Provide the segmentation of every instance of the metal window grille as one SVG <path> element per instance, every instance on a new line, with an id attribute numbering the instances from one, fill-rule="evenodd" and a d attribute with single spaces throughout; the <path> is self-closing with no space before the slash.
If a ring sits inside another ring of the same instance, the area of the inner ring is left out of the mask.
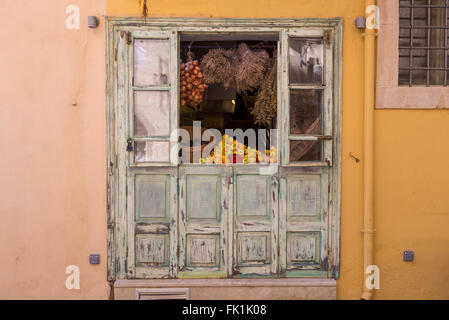
<path id="1" fill-rule="evenodd" d="M 429 86 L 433 85 L 442 86 L 447 86 L 449 71 L 448 57 L 449 53 L 449 31 L 448 15 L 449 7 L 449 0 L 399 0 L 400 21 L 399 26 L 400 31 L 399 36 L 399 85 L 424 85 Z"/>

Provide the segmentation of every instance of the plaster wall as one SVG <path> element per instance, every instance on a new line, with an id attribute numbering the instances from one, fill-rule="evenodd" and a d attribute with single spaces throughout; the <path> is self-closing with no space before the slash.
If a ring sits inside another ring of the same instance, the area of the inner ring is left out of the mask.
<path id="1" fill-rule="evenodd" d="M 0 19 L 5 27 L 0 29 L 2 44 L 0 67 L 3 75 L 0 79 L 0 145 L 2 152 L 0 159 L 0 215 L 1 299 L 108 299 L 108 284 L 106 280 L 106 218 L 105 69 L 104 16 L 141 16 L 139 0 L 40 0 L 3 0 L 0 5 Z M 375 298 L 449 299 L 449 235 L 446 229 L 449 224 L 448 169 L 449 110 L 375 110 L 375 207 L 376 241 L 375 262 L 381 269 L 381 289 L 375 292 Z M 277 0 L 219 1 L 193 0 L 189 1 L 153 0 L 149 2 L 150 16 L 167 17 L 179 16 L 268 18 L 273 17 L 340 17 L 344 18 L 343 78 L 341 268 L 337 288 L 337 299 L 359 299 L 362 286 L 362 239 L 363 91 L 363 36 L 353 25 L 354 18 L 364 14 L 364 0 Z M 71 264 L 81 267 L 81 290 L 67 290 L 65 268 Z M 80 7 L 81 25 L 80 30 L 67 30 L 65 9 L 70 3 Z M 87 29 L 87 15 L 100 16 L 100 26 L 96 29 Z M 411 264 L 401 261 L 404 249 L 415 250 L 416 258 Z M 88 264 L 89 253 L 101 253 L 101 264 L 94 266 Z M 349 156 L 350 152 L 362 160 L 358 164 Z"/>

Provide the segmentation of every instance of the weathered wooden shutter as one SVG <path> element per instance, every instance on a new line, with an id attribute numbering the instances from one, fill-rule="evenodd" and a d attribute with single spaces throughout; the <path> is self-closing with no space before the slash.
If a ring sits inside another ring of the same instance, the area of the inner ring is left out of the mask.
<path id="1" fill-rule="evenodd" d="M 234 200 L 233 233 L 234 267 L 233 274 L 240 274 L 244 275 L 257 274 L 264 275 L 277 274 L 278 266 L 278 242 L 279 236 L 278 223 L 279 219 L 278 212 L 278 179 L 277 174 L 269 175 L 261 174 L 260 167 L 242 167 L 234 167 Z"/>
<path id="2" fill-rule="evenodd" d="M 130 168 L 128 172 L 128 246 L 128 276 L 132 278 L 163 278 L 176 276 L 177 260 L 176 234 L 177 224 L 176 212 L 177 208 L 177 170 L 164 168 Z"/>
<path id="3" fill-rule="evenodd" d="M 279 223 L 280 237 L 280 273 L 291 277 L 300 276 L 321 276 L 326 277 L 328 273 L 328 236 L 329 232 L 328 225 L 328 168 L 291 168 L 283 167 L 280 172 L 280 219 Z"/>
<path id="4" fill-rule="evenodd" d="M 183 166 L 179 168 L 180 181 L 179 204 L 179 277 L 192 277 L 201 278 L 214 277 L 227 277 L 228 253 L 228 236 L 229 186 L 228 182 L 230 175 L 225 167 Z"/>
<path id="5" fill-rule="evenodd" d="M 280 214 L 279 229 L 280 273 L 287 276 L 327 276 L 328 272 L 329 225 L 328 221 L 329 207 L 329 174 L 332 163 L 332 123 L 333 101 L 332 97 L 333 87 L 332 79 L 333 63 L 332 32 L 322 29 L 305 28 L 284 30 L 281 34 L 282 48 L 286 48 L 282 53 L 281 93 L 282 101 L 281 125 L 282 137 L 280 180 L 279 210 Z"/>
<path id="6" fill-rule="evenodd" d="M 177 173 L 176 162 L 170 159 L 171 131 L 177 127 L 177 71 L 178 41 L 176 32 L 140 30 L 119 31 L 117 50 L 118 83 L 116 88 L 119 106 L 118 146 L 119 164 L 120 205 L 118 214 L 120 231 L 117 244 L 120 257 L 119 261 L 123 261 L 125 271 L 120 273 L 129 278 L 160 278 L 175 277 L 177 272 Z"/>

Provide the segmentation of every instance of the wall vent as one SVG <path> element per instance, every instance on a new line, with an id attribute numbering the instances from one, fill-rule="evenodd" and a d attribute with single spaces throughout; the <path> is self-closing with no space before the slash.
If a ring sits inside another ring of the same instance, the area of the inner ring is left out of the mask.
<path id="1" fill-rule="evenodd" d="M 190 288 L 136 288 L 135 291 L 135 300 L 190 300 Z"/>

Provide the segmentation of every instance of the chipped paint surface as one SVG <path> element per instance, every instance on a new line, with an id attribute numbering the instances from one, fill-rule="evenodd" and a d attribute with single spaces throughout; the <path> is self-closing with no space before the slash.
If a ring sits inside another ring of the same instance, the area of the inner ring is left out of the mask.
<path id="1" fill-rule="evenodd" d="M 218 254 L 219 238 L 217 235 L 188 235 L 187 238 L 187 256 L 188 266 L 217 266 L 218 264 L 219 252 Z"/>
<path id="2" fill-rule="evenodd" d="M 155 265 L 155 266 L 168 264 L 169 257 L 168 254 L 168 236 L 164 235 L 146 235 L 142 236 L 136 236 L 136 264 L 138 265 L 142 264 Z"/>

